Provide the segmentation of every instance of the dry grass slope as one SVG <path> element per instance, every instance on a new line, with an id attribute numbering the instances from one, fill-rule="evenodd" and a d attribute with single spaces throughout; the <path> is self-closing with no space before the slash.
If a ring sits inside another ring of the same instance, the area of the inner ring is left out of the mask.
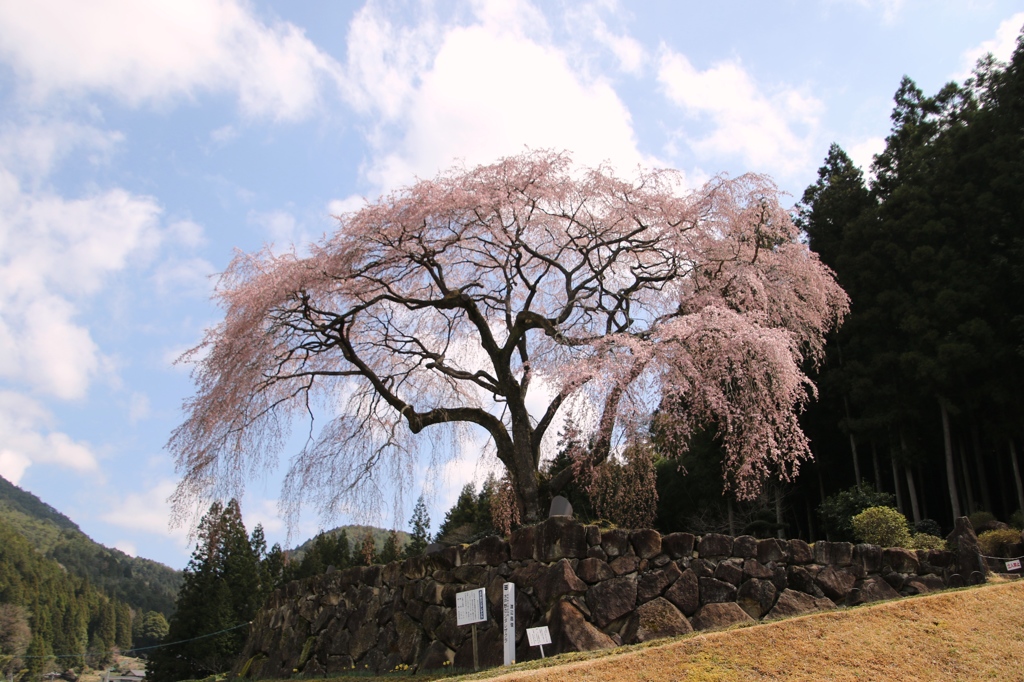
<path id="1" fill-rule="evenodd" d="M 1024 680 L 1024 580 L 867 606 L 727 631 L 690 636 L 661 645 L 550 667 L 518 671 L 489 679 L 540 682 L 564 682 L 586 680 L 595 682 L 637 680 L 643 682 L 761 680 L 928 680 Z"/>

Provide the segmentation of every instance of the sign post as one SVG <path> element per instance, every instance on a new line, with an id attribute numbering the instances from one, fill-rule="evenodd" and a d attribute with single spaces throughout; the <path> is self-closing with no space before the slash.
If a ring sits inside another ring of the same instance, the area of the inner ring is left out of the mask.
<path id="1" fill-rule="evenodd" d="M 457 625 L 461 626 L 469 624 L 472 626 L 472 634 L 474 670 L 479 670 L 478 655 L 478 648 L 476 628 L 476 623 L 486 621 L 486 595 L 484 587 L 459 593 L 456 596 Z"/>
<path id="2" fill-rule="evenodd" d="M 529 643 L 532 646 L 539 646 L 542 658 L 545 658 L 543 648 L 543 644 L 551 644 L 551 639 L 549 630 L 547 626 L 543 626 L 535 628 L 530 628 L 526 631 Z"/>
<path id="3" fill-rule="evenodd" d="M 510 582 L 503 583 L 503 630 L 504 652 L 504 666 L 515 664 L 515 648 L 516 644 L 515 637 L 515 584 Z"/>

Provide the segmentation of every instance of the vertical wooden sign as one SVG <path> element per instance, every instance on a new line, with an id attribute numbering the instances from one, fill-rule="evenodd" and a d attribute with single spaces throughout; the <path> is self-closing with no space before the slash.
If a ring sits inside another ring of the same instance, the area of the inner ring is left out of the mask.
<path id="1" fill-rule="evenodd" d="M 515 611 L 515 583 L 506 582 L 503 586 L 503 630 L 504 652 L 504 665 L 508 666 L 515 663 L 516 636 Z"/>

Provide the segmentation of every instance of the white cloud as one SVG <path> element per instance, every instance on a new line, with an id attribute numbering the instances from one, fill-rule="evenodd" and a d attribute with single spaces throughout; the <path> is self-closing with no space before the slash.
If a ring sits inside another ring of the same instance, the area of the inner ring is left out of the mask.
<path id="1" fill-rule="evenodd" d="M 183 527 L 171 529 L 169 525 L 170 513 L 170 506 L 167 500 L 175 489 L 175 482 L 168 480 L 162 480 L 147 490 L 114 496 L 107 501 L 107 510 L 99 517 L 104 521 L 121 528 L 139 531 L 175 540 L 180 547 L 188 546 L 188 536 L 190 529 Z"/>
<path id="2" fill-rule="evenodd" d="M 33 464 L 53 464 L 81 472 L 93 472 L 98 470 L 97 460 L 88 444 L 74 440 L 65 433 L 52 431 L 53 417 L 41 404 L 21 394 L 11 391 L 0 391 L 0 440 L 4 445 L 0 453 L 0 474 L 14 483 L 18 482 L 26 469 Z"/>
<path id="3" fill-rule="evenodd" d="M 185 295 L 197 297 L 209 297 L 213 292 L 216 279 L 217 268 L 208 260 L 197 257 L 188 257 L 182 258 L 170 256 L 157 266 L 154 272 L 153 279 L 157 291 L 162 295 L 168 295 L 178 297 Z"/>
<path id="4" fill-rule="evenodd" d="M 128 418 L 130 422 L 134 424 L 149 417 L 151 413 L 151 406 L 149 398 L 146 394 L 138 392 L 133 392 L 130 397 Z"/>
<path id="5" fill-rule="evenodd" d="M 362 195 L 350 195 L 342 199 L 336 199 L 332 200 L 328 203 L 327 210 L 328 215 L 333 216 L 338 216 L 346 213 L 358 211 L 368 203 Z"/>
<path id="6" fill-rule="evenodd" d="M 137 556 L 137 548 L 135 544 L 126 540 L 118 540 L 114 545 L 114 547 L 128 555 L 133 557 Z"/>
<path id="7" fill-rule="evenodd" d="M 133 0 L 95 0 L 87 3 L 56 0 L 35 0 L 30 3 L 0 3 L 0 51 L 33 96 L 40 99 L 57 92 L 83 94 L 92 91 L 109 94 L 129 104 L 160 103 L 179 97 L 191 98 L 202 92 L 234 91 L 246 115 L 292 120 L 303 118 L 318 106 L 324 84 L 340 85 L 340 70 L 336 62 L 318 49 L 298 28 L 288 22 L 263 23 L 242 0 L 179 0 L 172 2 Z"/>
<path id="8" fill-rule="evenodd" d="M 970 76 L 978 60 L 991 53 L 998 60 L 1005 62 L 1009 60 L 1016 46 L 1017 39 L 1024 24 L 1024 12 L 1019 12 L 1000 23 L 993 38 L 963 52 L 961 57 L 962 69 L 951 77 L 961 82 Z"/>
<path id="9" fill-rule="evenodd" d="M 110 275 L 129 266 L 130 261 L 143 260 L 159 242 L 158 217 L 161 209 L 152 198 L 135 196 L 119 188 L 72 201 L 46 192 L 23 193 L 15 176 L 0 167 L 0 378 L 18 381 L 63 399 L 82 398 L 91 379 L 100 370 L 103 359 L 87 328 L 77 321 L 78 313 L 75 303 L 98 293 Z"/>
<path id="10" fill-rule="evenodd" d="M 866 174 L 870 173 L 870 168 L 873 162 L 874 155 L 880 154 L 885 148 L 885 139 L 880 136 L 875 136 L 858 142 L 851 145 L 847 151 L 852 161 Z"/>
<path id="11" fill-rule="evenodd" d="M 350 73 L 363 106 L 379 123 L 369 139 L 377 155 L 366 172 L 370 180 L 384 190 L 408 183 L 416 177 L 431 177 L 458 159 L 471 165 L 522 152 L 526 147 L 570 150 L 578 162 L 591 165 L 606 161 L 630 171 L 638 165 L 661 165 L 638 151 L 630 113 L 609 83 L 600 78 L 588 78 L 571 67 L 566 54 L 550 41 L 545 20 L 528 2 L 488 2 L 474 4 L 472 21 L 440 27 L 428 22 L 416 30 L 395 28 L 384 11 L 367 8 L 354 20 L 349 33 Z"/>
<path id="12" fill-rule="evenodd" d="M 13 169 L 28 177 L 38 180 L 48 175 L 59 161 L 78 148 L 87 150 L 89 159 L 95 163 L 104 163 L 125 137 L 119 132 L 102 130 L 89 125 L 70 121 L 36 121 L 18 125 L 6 122 L 0 130 L 0 165 Z"/>
<path id="13" fill-rule="evenodd" d="M 824 106 L 819 100 L 794 88 L 784 87 L 765 93 L 737 60 L 718 63 L 703 71 L 694 67 L 685 55 L 664 47 L 660 60 L 658 79 L 668 99 L 683 110 L 688 118 L 708 126 L 709 130 L 702 134 L 680 133 L 688 145 L 702 160 L 721 155 L 740 159 L 755 170 L 791 175 L 811 168 L 817 145 L 816 134 Z"/>

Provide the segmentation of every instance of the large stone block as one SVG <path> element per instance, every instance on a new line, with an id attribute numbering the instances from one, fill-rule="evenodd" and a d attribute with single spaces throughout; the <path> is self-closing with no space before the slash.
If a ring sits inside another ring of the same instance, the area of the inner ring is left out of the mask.
<path id="1" fill-rule="evenodd" d="M 773 569 L 768 567 L 754 559 L 746 559 L 743 564 L 743 579 L 746 580 L 753 578 L 760 579 L 770 579 L 773 574 Z"/>
<path id="2" fill-rule="evenodd" d="M 753 622 L 752 618 L 734 602 L 726 602 L 722 603 L 706 603 L 691 620 L 692 628 L 698 631 L 720 629 L 739 624 Z"/>
<path id="3" fill-rule="evenodd" d="M 587 585 L 576 575 L 567 559 L 562 559 L 551 566 L 535 587 L 535 593 L 542 608 L 546 609 L 550 604 L 563 595 L 577 593 L 581 594 L 587 590 Z"/>
<path id="4" fill-rule="evenodd" d="M 741 585 L 737 593 L 736 602 L 751 618 L 757 620 L 769 612 L 773 606 L 777 592 L 775 586 L 772 581 L 753 579 L 747 581 Z"/>
<path id="5" fill-rule="evenodd" d="M 895 590 L 883 579 L 879 577 L 869 577 L 860 582 L 850 593 L 847 598 L 847 605 L 851 606 L 878 601 L 897 599 L 901 595 Z"/>
<path id="6" fill-rule="evenodd" d="M 853 549 L 851 565 L 852 572 L 859 577 L 864 577 L 870 574 L 879 572 L 882 567 L 882 549 L 876 545 L 866 544 L 857 544 Z"/>
<path id="7" fill-rule="evenodd" d="M 743 581 L 743 569 L 739 559 L 727 559 L 720 562 L 716 568 L 714 575 L 715 579 L 730 583 L 737 586 Z"/>
<path id="8" fill-rule="evenodd" d="M 601 547 L 610 559 L 626 554 L 630 548 L 628 531 L 621 529 L 613 529 L 602 532 L 601 538 Z"/>
<path id="9" fill-rule="evenodd" d="M 955 520 L 954 530 L 946 537 L 947 545 L 955 552 L 957 572 L 964 576 L 968 576 L 974 572 L 981 572 L 984 576 L 988 572 L 987 567 L 981 554 L 977 538 L 970 520 L 966 517 L 961 517 Z"/>
<path id="10" fill-rule="evenodd" d="M 636 572 L 639 568 L 641 561 L 638 557 L 632 554 L 620 556 L 613 559 L 609 562 L 609 566 L 616 575 L 623 575 Z"/>
<path id="11" fill-rule="evenodd" d="M 788 541 L 789 547 L 789 563 L 802 565 L 814 562 L 814 553 L 808 543 L 800 539 L 791 539 Z"/>
<path id="12" fill-rule="evenodd" d="M 669 563 L 665 569 L 643 573 L 638 579 L 637 603 L 642 604 L 662 595 L 667 587 L 671 585 L 683 572 L 673 563 Z"/>
<path id="13" fill-rule="evenodd" d="M 630 535 L 630 542 L 636 555 L 642 559 L 649 559 L 654 557 L 662 552 L 662 540 L 661 536 L 657 531 L 649 529 L 633 530 Z"/>
<path id="14" fill-rule="evenodd" d="M 465 548 L 462 560 L 463 564 L 482 566 L 497 566 L 504 562 L 509 560 L 509 548 L 507 543 L 500 537 L 493 535 L 482 538 Z"/>
<path id="15" fill-rule="evenodd" d="M 699 578 L 700 604 L 731 602 L 735 602 L 737 590 L 736 585 L 712 578 Z"/>
<path id="16" fill-rule="evenodd" d="M 837 603 L 843 602 L 856 582 L 856 577 L 847 570 L 828 566 L 819 572 L 815 578 L 815 584 L 821 589 L 825 596 Z"/>
<path id="17" fill-rule="evenodd" d="M 893 548 L 887 548 L 882 551 L 882 557 L 881 561 L 883 569 L 889 569 L 895 572 L 905 574 L 917 574 L 919 567 L 919 563 L 916 551 L 895 547 Z"/>
<path id="18" fill-rule="evenodd" d="M 580 561 L 577 567 L 576 572 L 577 576 L 588 584 L 592 584 L 615 577 L 615 573 L 610 567 L 607 562 L 597 558 L 587 558 Z"/>
<path id="19" fill-rule="evenodd" d="M 689 533 L 682 532 L 678 532 L 662 536 L 662 551 L 669 555 L 672 559 L 691 558 L 695 541 L 695 536 Z"/>
<path id="20" fill-rule="evenodd" d="M 552 517 L 536 526 L 536 549 L 535 554 L 538 560 L 546 562 L 552 562 L 564 558 L 582 558 L 586 556 L 588 547 L 585 527 L 568 517 Z"/>
<path id="21" fill-rule="evenodd" d="M 732 556 L 742 558 L 756 558 L 758 541 L 755 537 L 748 535 L 743 535 L 735 538 L 733 545 L 733 549 Z"/>
<path id="22" fill-rule="evenodd" d="M 605 627 L 613 621 L 632 611 L 635 607 L 637 594 L 637 578 L 635 574 L 618 577 L 597 584 L 589 588 L 586 594 L 586 603 L 592 614 L 594 622 L 601 628 Z"/>
<path id="23" fill-rule="evenodd" d="M 549 625 L 549 629 L 552 639 L 552 653 L 562 653 L 574 651 L 587 651 L 615 647 L 615 642 L 606 634 L 587 621 L 579 610 L 566 600 L 560 600 L 552 609 Z"/>
<path id="24" fill-rule="evenodd" d="M 758 541 L 757 546 L 757 558 L 760 563 L 766 564 L 770 562 L 784 562 L 788 561 L 789 546 L 787 542 L 774 538 L 768 538 Z"/>
<path id="25" fill-rule="evenodd" d="M 721 534 L 711 533 L 701 537 L 697 547 L 697 551 L 700 557 L 706 559 L 714 557 L 732 557 L 733 539 L 731 536 Z"/>
<path id="26" fill-rule="evenodd" d="M 514 530 L 510 535 L 509 543 L 510 555 L 510 559 L 514 561 L 519 561 L 535 559 L 536 541 L 536 526 L 527 526 Z"/>
<path id="27" fill-rule="evenodd" d="M 648 641 L 655 639 L 676 636 L 692 632 L 693 628 L 684 615 L 672 604 L 661 596 L 638 607 L 629 618 L 622 632 L 622 639 L 625 644 L 630 644 Z"/>
<path id="28" fill-rule="evenodd" d="M 821 569 L 816 566 L 804 566 L 792 565 L 787 568 L 788 589 L 795 590 L 807 594 L 813 597 L 823 597 L 824 595 L 820 588 L 815 584 L 815 578 L 817 574 Z"/>
<path id="29" fill-rule="evenodd" d="M 845 542 L 835 542 L 819 541 L 814 544 L 815 562 L 822 565 L 829 565 L 841 567 L 849 566 L 852 562 L 853 544 Z"/>
<path id="30" fill-rule="evenodd" d="M 818 611 L 835 609 L 835 604 L 826 597 L 816 598 L 804 593 L 788 589 L 780 594 L 773 608 L 766 614 L 765 619 L 770 620 L 795 616 Z"/>
<path id="31" fill-rule="evenodd" d="M 699 606 L 699 585 L 697 576 L 692 570 L 687 569 L 680 575 L 666 591 L 664 596 L 677 607 L 687 616 L 694 614 Z"/>

